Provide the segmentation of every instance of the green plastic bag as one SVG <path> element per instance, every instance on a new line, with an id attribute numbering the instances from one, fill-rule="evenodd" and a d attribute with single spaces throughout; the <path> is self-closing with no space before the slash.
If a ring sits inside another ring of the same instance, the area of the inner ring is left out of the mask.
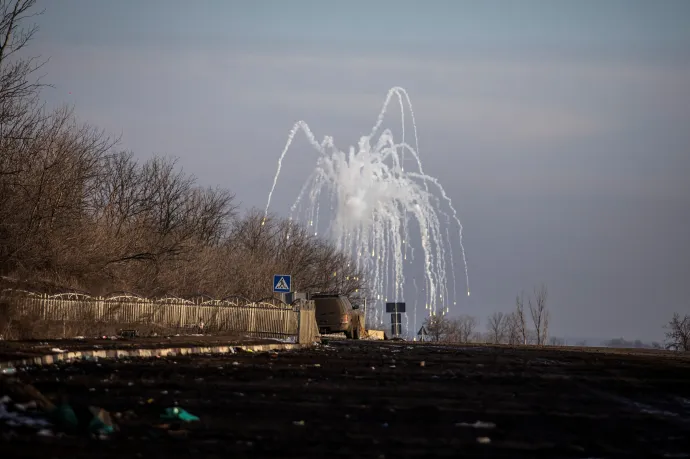
<path id="1" fill-rule="evenodd" d="M 72 430 L 76 430 L 78 426 L 78 420 L 76 415 L 74 411 L 70 405 L 64 402 L 62 405 L 56 406 L 52 413 L 52 417 L 54 418 L 56 424 L 61 427 L 67 429 Z"/>
<path id="2" fill-rule="evenodd" d="M 162 419 L 171 420 L 178 420 L 186 422 L 200 421 L 200 418 L 187 412 L 187 411 L 181 408 L 177 407 L 171 407 L 166 409 L 164 413 L 161 416 Z"/>

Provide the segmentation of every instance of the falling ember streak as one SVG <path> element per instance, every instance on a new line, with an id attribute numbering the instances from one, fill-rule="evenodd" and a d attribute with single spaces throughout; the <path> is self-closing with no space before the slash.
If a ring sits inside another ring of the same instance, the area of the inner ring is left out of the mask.
<path id="1" fill-rule="evenodd" d="M 281 155 L 265 209 L 267 215 L 283 162 L 297 132 L 302 131 L 309 142 L 319 154 L 314 168 L 291 208 L 290 219 L 297 218 L 316 228 L 320 227 L 319 211 L 321 193 L 325 191 L 332 208 L 327 233 L 338 249 L 353 255 L 357 268 L 367 273 L 368 284 L 377 299 L 390 298 L 394 301 L 402 301 L 404 297 L 405 276 L 404 269 L 408 249 L 414 261 L 412 240 L 418 237 L 423 255 L 420 266 L 424 274 L 423 303 L 428 315 L 448 312 L 450 303 L 456 305 L 455 272 L 452 254 L 454 241 L 458 244 L 462 257 L 468 297 L 470 295 L 468 271 L 462 237 L 462 226 L 450 199 L 437 179 L 424 173 L 419 153 L 416 122 L 408 94 L 402 87 L 394 87 L 389 92 L 370 135 L 361 137 L 357 147 L 350 147 L 347 153 L 336 148 L 332 137 L 327 136 L 319 143 L 305 121 L 299 121 L 293 126 Z M 379 132 L 393 96 L 397 98 L 401 111 L 402 141 L 396 142 L 390 128 Z M 414 147 L 405 142 L 405 106 L 409 111 L 414 133 Z M 375 319 L 382 321 L 384 304 L 379 303 L 369 309 Z M 405 155 L 411 156 L 417 167 L 404 167 Z M 411 234 L 409 220 L 416 224 L 420 235 Z M 452 291 L 447 285 L 452 281 Z"/>

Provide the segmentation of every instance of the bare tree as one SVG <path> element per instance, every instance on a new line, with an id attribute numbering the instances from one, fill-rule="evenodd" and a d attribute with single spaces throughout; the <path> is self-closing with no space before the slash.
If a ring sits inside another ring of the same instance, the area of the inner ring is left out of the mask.
<path id="1" fill-rule="evenodd" d="M 516 309 L 514 312 L 514 317 L 516 326 L 523 345 L 526 345 L 528 342 L 528 333 L 526 317 L 524 309 L 524 297 L 522 293 L 516 297 Z"/>
<path id="2" fill-rule="evenodd" d="M 450 343 L 470 343 L 475 337 L 475 330 L 479 323 L 478 319 L 475 317 L 467 315 L 462 315 L 453 319 L 447 318 L 444 319 L 444 327 L 441 340 Z"/>
<path id="3" fill-rule="evenodd" d="M 432 342 L 440 342 L 444 340 L 448 332 L 449 326 L 449 320 L 446 315 L 442 314 L 435 314 L 427 317 L 423 324 L 427 332 L 429 337 Z"/>
<path id="4" fill-rule="evenodd" d="M 534 300 L 530 297 L 528 301 L 529 308 L 534 327 L 536 340 L 536 345 L 545 345 L 548 333 L 549 312 L 546 305 L 547 293 L 546 285 L 542 285 L 539 289 L 535 288 L 534 291 Z"/>
<path id="5" fill-rule="evenodd" d="M 460 329 L 460 321 L 456 319 L 451 319 L 449 318 L 446 320 L 444 332 L 441 341 L 448 343 L 458 343 L 462 342 L 462 332 Z"/>
<path id="6" fill-rule="evenodd" d="M 30 18 L 40 15 L 43 11 L 31 11 L 37 0 L 0 0 L 0 133 L 2 137 L 17 140 L 23 140 L 27 124 L 19 121 L 26 121 L 26 117 L 35 107 L 40 89 L 44 86 L 41 82 L 41 76 L 34 76 L 42 68 L 46 61 L 36 57 L 27 57 L 18 55 L 21 51 L 34 36 L 39 29 L 35 24 L 24 28 L 23 24 Z"/>
<path id="7" fill-rule="evenodd" d="M 4 248 L 1 261 L 6 268 L 32 269 L 37 266 L 53 270 L 68 257 L 74 256 L 73 245 L 84 237 L 80 227 L 86 210 L 84 197 L 91 193 L 98 172 L 100 159 L 113 143 L 101 132 L 87 125 L 78 125 L 70 109 L 59 109 L 54 112 L 34 130 L 32 139 L 18 155 L 21 160 L 21 167 L 10 177 L 0 177 L 0 187 L 3 191 L 3 198 L 0 202 L 0 235 Z"/>
<path id="8" fill-rule="evenodd" d="M 505 341 L 508 330 L 508 315 L 502 312 L 494 312 L 489 316 L 487 326 L 488 335 L 490 342 L 497 344 L 502 343 Z"/>
<path id="9" fill-rule="evenodd" d="M 690 315 L 685 314 L 682 318 L 678 313 L 675 312 L 670 322 L 664 327 L 668 330 L 666 333 L 666 347 L 669 349 L 674 349 L 679 351 L 690 352 Z"/>
<path id="10" fill-rule="evenodd" d="M 565 340 L 561 338 L 554 337 L 550 337 L 548 341 L 550 346 L 565 346 Z"/>
<path id="11" fill-rule="evenodd" d="M 520 332 L 520 325 L 519 320 L 515 311 L 507 315 L 505 320 L 506 326 L 506 343 L 514 346 L 523 343 L 523 338 Z"/>
<path id="12" fill-rule="evenodd" d="M 471 335 L 469 339 L 469 342 L 476 343 L 486 343 L 487 341 L 485 337 L 485 335 L 478 331 L 474 331 Z"/>
<path id="13" fill-rule="evenodd" d="M 28 58 L 19 54 L 35 34 L 37 30 L 36 26 L 23 27 L 23 23 L 37 13 L 30 12 L 36 0 L 18 0 L 14 1 L 0 0 L 0 272 L 7 269 L 8 259 L 15 250 L 8 240 L 14 238 L 19 231 L 15 221 L 10 219 L 19 210 L 20 202 L 16 195 L 19 182 L 16 176 L 23 171 L 27 154 L 27 146 L 30 146 L 42 117 L 38 105 L 38 97 L 42 85 L 36 73 L 43 64 L 35 58 Z"/>

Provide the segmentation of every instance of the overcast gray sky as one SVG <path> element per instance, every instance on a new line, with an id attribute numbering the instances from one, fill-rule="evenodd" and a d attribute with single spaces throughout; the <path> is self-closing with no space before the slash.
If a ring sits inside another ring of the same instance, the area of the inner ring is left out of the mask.
<path id="1" fill-rule="evenodd" d="M 342 149 L 354 144 L 371 129 L 389 87 L 405 86 L 414 104 L 425 171 L 439 179 L 449 193 L 463 223 L 473 297 L 460 299 L 461 310 L 484 319 L 492 310 L 511 310 L 517 292 L 543 282 L 549 287 L 553 335 L 658 339 L 673 311 L 690 313 L 690 6 L 688 1 L 387 1 L 76 0 L 42 1 L 47 12 L 37 20 L 41 29 L 31 49 L 51 59 L 46 80 L 56 86 L 45 93 L 50 105 L 74 104 L 80 117 L 122 137 L 122 146 L 144 159 L 155 153 L 173 155 L 204 184 L 226 186 L 234 191 L 245 207 L 264 206 L 280 153 L 294 121 L 306 120 L 318 138 L 331 134 Z M 272 208 L 284 216 L 314 164 L 315 155 L 302 138 L 291 153 Z"/>

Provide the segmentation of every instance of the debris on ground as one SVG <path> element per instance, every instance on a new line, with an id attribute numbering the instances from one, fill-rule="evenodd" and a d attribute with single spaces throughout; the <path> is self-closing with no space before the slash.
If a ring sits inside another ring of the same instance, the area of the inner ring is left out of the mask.
<path id="1" fill-rule="evenodd" d="M 119 337 L 124 338 L 136 338 L 140 335 L 136 329 L 123 329 L 119 331 Z"/>
<path id="2" fill-rule="evenodd" d="M 185 422 L 190 422 L 199 421 L 200 418 L 188 412 L 182 408 L 178 407 L 171 407 L 167 408 L 161 416 L 161 419 L 172 420 L 179 420 Z"/>
<path id="3" fill-rule="evenodd" d="M 496 427 L 495 423 L 489 422 L 478 421 L 471 423 L 462 422 L 454 424 L 458 427 L 468 427 L 477 428 L 492 429 Z"/>
<path id="4" fill-rule="evenodd" d="M 51 411 L 55 408 L 54 404 L 34 387 L 32 385 L 23 383 L 15 378 L 0 378 L 0 394 L 20 403 L 26 403 L 33 402 L 39 410 L 47 413 Z"/>
<path id="5" fill-rule="evenodd" d="M 50 415 L 56 425 L 66 431 L 75 433 L 79 426 L 79 422 L 73 408 L 68 403 L 64 402 L 51 411 Z"/>
<path id="6" fill-rule="evenodd" d="M 92 420 L 89 424 L 89 429 L 90 433 L 99 437 L 100 438 L 104 438 L 110 435 L 116 431 L 116 425 L 114 424 L 110 415 L 106 410 L 98 407 L 90 406 L 89 410 L 93 416 Z"/>
<path id="7" fill-rule="evenodd" d="M 192 457 L 294 457 L 320 459 L 331 454 L 351 457 L 365 451 L 369 457 L 454 457 L 458 455 L 519 458 L 544 457 L 676 457 L 687 452 L 688 386 L 690 379 L 690 357 L 661 351 L 632 357 L 616 352 L 611 355 L 569 350 L 496 348 L 473 350 L 457 346 L 385 344 L 331 340 L 331 344 L 272 355 L 273 351 L 205 356 L 180 355 L 93 362 L 80 359 L 55 365 L 17 367 L 19 377 L 43 391 L 58 406 L 68 403 L 78 420 L 78 434 L 67 434 L 51 420 L 37 398 L 7 386 L 16 376 L 0 376 L 0 396 L 9 395 L 5 411 L 50 422 L 45 426 L 11 427 L 0 420 L 1 457 L 35 459 L 55 457 L 90 458 L 85 436 L 113 439 L 96 450 L 100 459 L 163 457 L 177 459 Z M 166 407 L 186 407 L 202 422 L 184 422 L 179 415 L 161 420 Z M 558 363 L 548 367 L 524 364 L 540 356 Z M 111 410 L 112 432 L 106 417 L 89 406 Z M 631 401 L 611 392 L 619 388 L 635 400 Z M 660 422 L 658 412 L 670 413 Z M 62 393 L 70 396 L 69 401 L 58 397 Z"/>
<path id="8" fill-rule="evenodd" d="M 53 403 L 32 386 L 15 379 L 2 379 L 0 383 L 0 393 L 7 394 L 0 397 L 0 423 L 11 428 L 34 428 L 38 436 L 54 436 L 56 431 L 69 434 L 88 433 L 99 438 L 103 439 L 117 430 L 109 413 L 100 407 L 91 406 L 86 409 L 76 409 L 63 397 L 57 405 Z"/>
<path id="9" fill-rule="evenodd" d="M 4 424 L 8 427 L 13 428 L 32 428 L 39 431 L 52 425 L 49 421 L 41 416 L 41 413 L 37 411 L 37 404 L 26 404 L 23 406 L 13 401 L 10 397 L 6 395 L 0 398 L 0 425 Z"/>

